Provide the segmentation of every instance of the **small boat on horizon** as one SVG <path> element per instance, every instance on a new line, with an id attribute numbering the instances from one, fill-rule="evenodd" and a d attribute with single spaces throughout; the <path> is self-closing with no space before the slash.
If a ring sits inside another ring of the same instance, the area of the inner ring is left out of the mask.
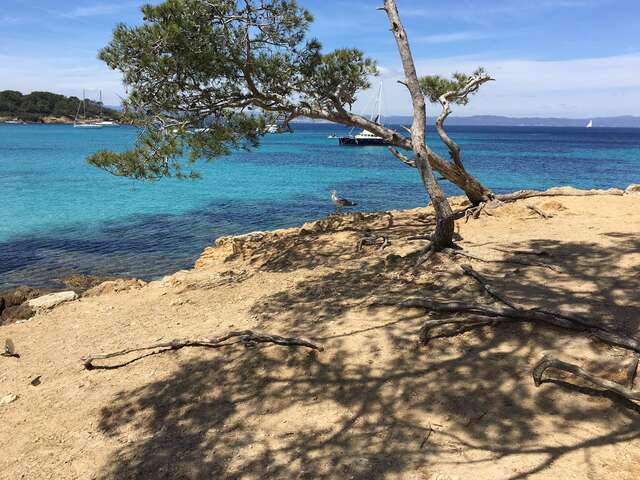
<path id="1" fill-rule="evenodd" d="M 591 120 L 590 119 L 586 126 L 586 128 L 592 128 L 593 126 L 593 121 Z"/>

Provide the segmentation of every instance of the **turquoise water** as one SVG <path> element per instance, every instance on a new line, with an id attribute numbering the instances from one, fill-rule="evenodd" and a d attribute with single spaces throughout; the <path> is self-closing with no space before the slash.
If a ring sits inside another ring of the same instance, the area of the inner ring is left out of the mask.
<path id="1" fill-rule="evenodd" d="M 68 126 L 0 125 L 0 289 L 22 284 L 41 286 L 54 285 L 57 279 L 73 273 L 137 276 L 150 279 L 191 265 L 203 249 L 219 236 L 295 225 L 331 213 L 329 191 L 334 188 L 347 197 L 356 200 L 363 211 L 420 206 L 427 201 L 416 172 L 394 159 L 385 149 L 340 147 L 326 136 L 346 131 L 331 125 L 297 125 L 295 134 L 269 135 L 257 151 L 237 153 L 199 166 L 204 179 L 195 182 L 168 179 L 157 182 L 140 182 L 115 177 L 86 164 L 85 157 L 100 148 L 125 149 L 135 140 L 136 129 L 125 127 L 79 130 Z M 586 188 L 623 187 L 630 183 L 640 183 L 640 129 L 622 129 L 451 127 L 451 132 L 462 146 L 466 167 L 497 192 L 568 184 Z M 447 193 L 460 193 L 445 181 Z M 441 144 L 435 149 L 445 155 Z"/>

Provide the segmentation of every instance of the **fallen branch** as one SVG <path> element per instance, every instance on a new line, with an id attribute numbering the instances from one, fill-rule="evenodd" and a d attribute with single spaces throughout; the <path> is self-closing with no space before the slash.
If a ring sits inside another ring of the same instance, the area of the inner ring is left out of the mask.
<path id="1" fill-rule="evenodd" d="M 177 350 L 187 347 L 219 348 L 236 344 L 241 343 L 247 346 L 259 343 L 271 343 L 283 346 L 294 347 L 306 347 L 315 350 L 322 351 L 323 347 L 319 346 L 308 341 L 297 337 L 284 337 L 273 335 L 254 332 L 250 330 L 245 330 L 241 331 L 233 331 L 220 337 L 196 339 L 177 339 L 166 342 L 155 343 L 150 345 L 121 350 L 116 352 L 104 354 L 95 354 L 82 357 L 83 366 L 88 370 L 97 369 L 112 369 L 121 367 L 129 364 L 143 357 L 141 357 L 119 365 L 107 366 L 94 365 L 93 362 L 97 360 L 103 360 L 127 355 L 132 353 L 160 349 L 159 351 L 146 354 L 148 355 L 166 352 L 166 351 Z"/>
<path id="2" fill-rule="evenodd" d="M 596 376 L 576 365 L 558 359 L 551 355 L 545 355 L 534 367 L 532 374 L 536 387 L 539 387 L 544 381 L 543 376 L 548 369 L 554 369 L 570 373 L 598 387 L 616 394 L 633 401 L 640 401 L 640 390 L 633 390 L 633 380 L 636 374 L 638 363 L 638 358 L 636 357 L 629 368 L 628 373 L 627 386 Z M 547 376 L 546 381 L 557 380 Z"/>
<path id="3" fill-rule="evenodd" d="M 517 200 L 538 197 L 572 196 L 585 196 L 608 195 L 622 196 L 625 193 L 619 189 L 597 190 L 570 190 L 568 191 L 555 188 L 543 191 L 531 190 L 523 190 L 501 195 L 496 195 L 495 199 L 504 202 L 512 202 Z"/>

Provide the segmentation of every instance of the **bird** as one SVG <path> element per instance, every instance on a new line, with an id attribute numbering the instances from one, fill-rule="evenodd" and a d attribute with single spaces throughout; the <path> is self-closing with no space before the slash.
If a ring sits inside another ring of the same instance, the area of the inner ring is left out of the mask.
<path id="1" fill-rule="evenodd" d="M 357 203 L 341 197 L 338 195 L 336 190 L 332 190 L 331 193 L 331 199 L 335 206 L 336 206 L 336 210 L 338 210 L 343 207 L 350 207 L 357 206 Z"/>
<path id="2" fill-rule="evenodd" d="M 20 355 L 15 352 L 15 347 L 11 339 L 10 340 L 9 338 L 5 340 L 4 352 L 0 353 L 0 356 L 18 358 L 20 358 Z"/>

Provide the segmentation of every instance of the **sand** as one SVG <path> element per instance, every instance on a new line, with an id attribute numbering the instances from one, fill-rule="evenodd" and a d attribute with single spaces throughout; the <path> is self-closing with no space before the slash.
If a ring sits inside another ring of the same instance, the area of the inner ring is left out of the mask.
<path id="1" fill-rule="evenodd" d="M 534 387 L 530 368 L 548 351 L 620 382 L 633 355 L 583 335 L 541 325 L 511 323 L 489 326 L 419 344 L 417 335 L 424 319 L 424 311 L 375 305 L 412 298 L 455 299 L 491 304 L 493 300 L 472 280 L 462 274 L 459 264 L 468 263 L 492 280 L 495 286 L 520 304 L 579 314 L 605 322 L 625 334 L 638 335 L 640 327 L 640 196 L 534 198 L 497 208 L 477 220 L 458 221 L 459 244 L 468 252 L 491 259 L 531 260 L 528 255 L 507 253 L 501 250 L 545 250 L 549 255 L 540 259 L 557 269 L 500 262 L 487 263 L 440 254 L 415 272 L 412 266 L 424 242 L 405 240 L 408 236 L 426 233 L 432 221 L 430 209 L 338 217 L 296 229 L 223 240 L 203 254 L 196 268 L 129 289 L 108 288 L 38 315 L 28 322 L 0 327 L 0 343 L 11 337 L 21 358 L 0 358 L 0 398 L 17 394 L 17 400 L 0 406 L 0 479 L 294 479 L 619 479 L 640 479 L 640 413 L 636 406 L 611 396 L 553 383 Z M 86 371 L 80 357 L 174 338 L 213 336 L 244 328 L 307 338 L 325 347 L 322 353 L 277 346 L 233 346 L 218 350 L 190 348 L 149 356 L 117 369 Z M 354 247 L 366 228 L 387 235 L 392 243 L 382 251 L 374 246 Z M 525 207 L 533 204 L 552 217 L 546 219 Z"/>

